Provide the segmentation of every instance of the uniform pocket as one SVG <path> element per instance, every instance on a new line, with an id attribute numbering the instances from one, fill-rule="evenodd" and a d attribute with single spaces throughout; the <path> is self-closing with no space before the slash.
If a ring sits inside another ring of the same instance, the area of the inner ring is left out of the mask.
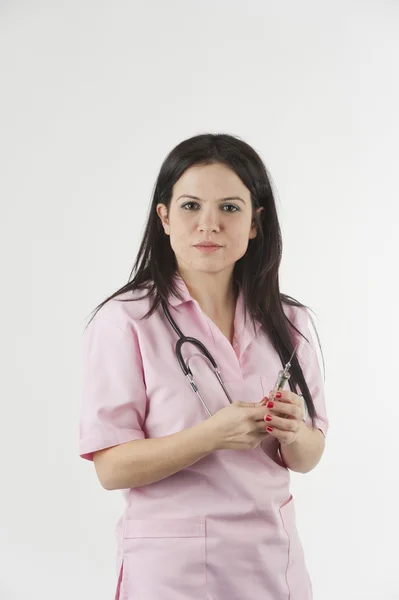
<path id="1" fill-rule="evenodd" d="M 296 525 L 294 501 L 292 495 L 280 508 L 280 513 L 284 529 L 288 539 L 288 544 L 286 568 L 286 579 L 290 594 L 290 600 L 312 600 L 312 588 L 308 572 L 306 567 L 302 545 L 298 533 Z"/>
<path id="2" fill-rule="evenodd" d="M 136 520 L 127 519 L 125 523 L 124 536 L 124 555 L 121 600 L 155 600 L 159 598 L 166 600 L 185 600 L 189 598 L 193 600 L 206 600 L 206 534 L 205 519 L 197 518 L 187 518 L 185 519 Z"/>
<path id="3" fill-rule="evenodd" d="M 264 396 L 264 385 L 262 376 L 259 374 L 251 374 L 243 379 L 233 380 L 225 380 L 226 386 L 232 397 L 233 401 L 239 401 L 245 403 L 256 403 L 262 400 Z M 224 405 L 228 404 L 227 400 L 224 395 Z M 224 408 L 222 402 L 220 408 Z"/>

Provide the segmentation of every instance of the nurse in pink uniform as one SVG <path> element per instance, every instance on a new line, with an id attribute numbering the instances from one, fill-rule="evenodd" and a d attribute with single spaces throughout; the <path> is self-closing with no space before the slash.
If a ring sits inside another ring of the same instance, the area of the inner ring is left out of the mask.
<path id="1" fill-rule="evenodd" d="M 166 157 L 158 176 L 141 248 L 129 283 L 101 304 L 84 332 L 84 371 L 80 434 L 80 456 L 94 462 L 100 483 L 106 490 L 123 490 L 127 505 L 118 525 L 116 600 L 311 600 L 312 588 L 295 522 L 294 501 L 290 493 L 290 470 L 305 473 L 314 468 L 322 456 L 328 425 L 321 371 L 310 327 L 310 314 L 306 306 L 279 291 L 279 269 L 282 251 L 281 236 L 275 201 L 265 166 L 253 148 L 234 136 L 205 134 L 183 141 Z M 175 353 L 179 336 L 166 317 L 163 302 L 182 335 L 199 340 L 215 359 L 231 402 L 216 377 L 211 364 L 194 344 L 186 343 L 181 347 L 182 363 L 189 366 L 204 403 L 191 388 Z M 291 362 L 291 377 L 280 395 L 270 393 L 280 372 L 297 345 L 298 349 Z"/>

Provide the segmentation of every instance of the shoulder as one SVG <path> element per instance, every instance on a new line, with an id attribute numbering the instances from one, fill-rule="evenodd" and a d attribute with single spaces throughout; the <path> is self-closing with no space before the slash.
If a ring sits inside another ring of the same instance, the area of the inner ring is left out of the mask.
<path id="1" fill-rule="evenodd" d="M 132 328 L 136 328 L 137 322 L 144 318 L 151 308 L 152 304 L 151 298 L 146 290 L 134 290 L 121 293 L 106 302 L 95 314 L 92 320 L 93 324 L 105 320 L 112 323 L 117 327 L 126 333 L 130 332 Z"/>
<path id="2" fill-rule="evenodd" d="M 289 326 L 295 339 L 299 335 L 298 330 L 302 336 L 303 335 L 307 337 L 310 329 L 315 326 L 314 321 L 310 314 L 308 307 L 296 301 L 292 302 L 291 299 L 288 301 L 283 299 L 282 303 L 284 312 L 289 322 Z"/>
<path id="3" fill-rule="evenodd" d="M 284 312 L 286 316 L 291 322 L 295 324 L 299 322 L 303 323 L 304 319 L 307 323 L 309 313 L 307 307 L 297 302 L 293 303 L 282 297 L 282 304 Z"/>

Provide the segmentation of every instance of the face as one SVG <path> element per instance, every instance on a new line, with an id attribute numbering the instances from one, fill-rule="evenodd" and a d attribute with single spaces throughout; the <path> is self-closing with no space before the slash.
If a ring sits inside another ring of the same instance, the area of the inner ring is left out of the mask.
<path id="1" fill-rule="evenodd" d="M 256 229 L 253 221 L 252 204 L 249 191 L 234 171 L 221 164 L 197 165 L 186 170 L 174 186 L 168 215 L 165 204 L 157 205 L 157 213 L 161 220 L 165 232 L 170 238 L 171 246 L 176 256 L 179 272 L 195 270 L 199 272 L 216 273 L 227 270 L 232 272 L 234 265 L 246 252 L 249 240 L 256 236 Z"/>

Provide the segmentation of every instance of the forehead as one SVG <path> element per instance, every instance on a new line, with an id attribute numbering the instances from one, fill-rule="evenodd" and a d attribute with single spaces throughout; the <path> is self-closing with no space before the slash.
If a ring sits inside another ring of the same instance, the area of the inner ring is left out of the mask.
<path id="1" fill-rule="evenodd" d="M 238 195 L 244 198 L 250 198 L 250 193 L 248 189 L 234 171 L 225 165 L 217 163 L 209 165 L 196 165 L 191 167 L 186 170 L 175 184 L 173 188 L 173 196 L 177 197 L 181 194 L 190 194 L 195 195 L 202 199 L 217 199 L 230 196 Z"/>

